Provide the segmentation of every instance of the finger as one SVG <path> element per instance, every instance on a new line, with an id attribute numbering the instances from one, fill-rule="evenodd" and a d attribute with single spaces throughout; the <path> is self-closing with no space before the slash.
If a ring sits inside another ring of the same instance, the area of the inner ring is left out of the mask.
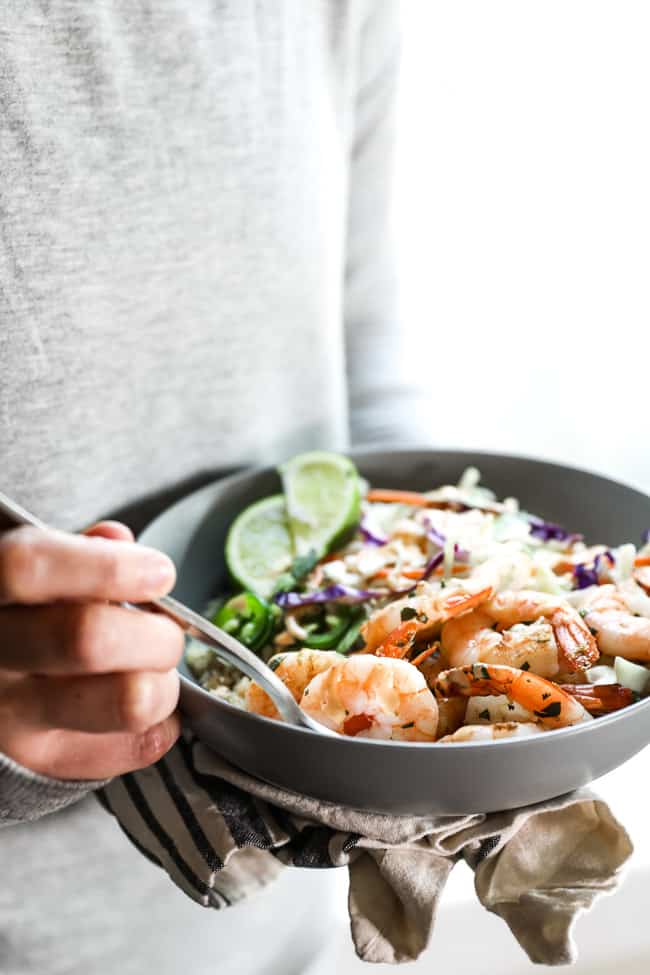
<path id="1" fill-rule="evenodd" d="M 175 571 L 172 561 L 161 552 L 135 543 L 98 537 L 89 537 L 25 526 L 5 533 L 0 538 L 0 603 L 37 604 L 62 599 L 94 599 L 141 602 L 163 595 L 174 586 Z"/>
<path id="2" fill-rule="evenodd" d="M 23 766 L 48 777 L 70 780 L 104 780 L 152 765 L 165 755 L 178 739 L 181 728 L 179 715 L 175 713 L 164 721 L 140 734 L 117 732 L 102 735 L 75 731 L 56 730 L 48 733 L 38 730 L 14 735 L 7 743 L 1 742 L 2 751 Z"/>
<path id="3" fill-rule="evenodd" d="M 130 528 L 120 522 L 111 520 L 107 520 L 95 524 L 84 530 L 83 534 L 88 537 L 100 537 L 120 541 L 134 541 L 134 535 Z"/>
<path id="4" fill-rule="evenodd" d="M 121 671 L 147 670 L 166 671 L 176 666 L 184 651 L 184 637 L 181 628 L 166 616 L 102 603 L 58 603 L 39 607 L 9 606 L 0 609 L 0 667 L 10 671 L 56 675 L 97 674 Z"/>
<path id="5" fill-rule="evenodd" d="M 176 708 L 179 691 L 179 677 L 175 669 L 164 673 L 148 672 L 117 673 L 89 677 L 57 678 L 30 677 L 9 683 L 0 694 L 0 706 L 7 712 L 18 715 L 24 724 L 36 727 L 74 730 L 97 734 L 120 731 L 136 734 L 143 733 L 169 717 Z"/>

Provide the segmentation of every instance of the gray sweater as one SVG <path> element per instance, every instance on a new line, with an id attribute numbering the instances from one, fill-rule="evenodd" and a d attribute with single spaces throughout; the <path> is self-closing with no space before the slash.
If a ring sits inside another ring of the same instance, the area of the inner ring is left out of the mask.
<path id="1" fill-rule="evenodd" d="M 224 470 L 256 462 L 274 462 L 299 449 L 346 444 L 351 416 L 354 439 L 372 439 L 396 429 L 407 402 L 397 382 L 395 310 L 390 265 L 388 182 L 397 45 L 395 0 L 6 0 L 0 5 L 0 481 L 2 488 L 54 525 L 76 529 L 106 514 L 120 514 L 137 530 L 168 501 Z M 2 975 L 77 973 L 298 971 L 328 927 L 322 878 L 282 878 L 275 892 L 225 918 L 185 902 L 165 877 L 135 852 L 84 786 L 35 776 L 0 756 L 0 960 Z M 388 415 L 374 408 L 389 401 Z"/>

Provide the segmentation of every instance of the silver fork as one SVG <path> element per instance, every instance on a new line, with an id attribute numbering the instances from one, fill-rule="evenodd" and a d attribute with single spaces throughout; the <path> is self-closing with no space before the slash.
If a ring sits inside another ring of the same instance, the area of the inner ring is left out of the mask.
<path id="1" fill-rule="evenodd" d="M 217 656 L 229 664 L 233 665 L 257 683 L 267 693 L 286 722 L 324 735 L 334 735 L 329 729 L 314 720 L 302 710 L 286 687 L 273 671 L 258 657 L 239 641 L 172 597 L 164 596 L 141 605 L 121 603 L 124 607 L 138 611 L 146 611 L 152 606 L 172 619 L 183 629 L 186 635 L 200 641 L 213 649 Z M 0 491 L 0 513 L 4 514 L 10 526 L 28 525 L 47 530 L 47 525 L 16 502 Z M 193 683 L 181 674 L 179 705 L 181 712 Z"/>

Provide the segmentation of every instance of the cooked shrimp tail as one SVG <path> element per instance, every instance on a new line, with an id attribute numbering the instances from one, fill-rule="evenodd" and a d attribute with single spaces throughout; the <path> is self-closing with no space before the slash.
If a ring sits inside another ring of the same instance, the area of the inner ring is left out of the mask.
<path id="1" fill-rule="evenodd" d="M 479 663 L 468 666 L 456 668 L 441 673 L 437 678 L 435 689 L 437 695 L 447 697 L 459 694 L 466 696 L 489 695 L 505 695 L 512 701 L 531 711 L 537 723 L 547 729 L 558 728 L 588 720 L 590 716 L 579 701 L 556 684 L 531 672 L 506 666 Z"/>
<path id="2" fill-rule="evenodd" d="M 561 652 L 561 657 L 566 669 L 570 671 L 587 670 L 598 661 L 600 654 L 596 640 L 579 614 L 572 607 L 560 607 L 552 614 L 551 623 L 556 641 Z"/>
<path id="3" fill-rule="evenodd" d="M 612 712 L 628 706 L 639 699 L 639 695 L 630 689 L 617 683 L 607 685 L 575 684 L 560 685 L 562 689 L 572 696 L 592 715 L 600 715 Z"/>

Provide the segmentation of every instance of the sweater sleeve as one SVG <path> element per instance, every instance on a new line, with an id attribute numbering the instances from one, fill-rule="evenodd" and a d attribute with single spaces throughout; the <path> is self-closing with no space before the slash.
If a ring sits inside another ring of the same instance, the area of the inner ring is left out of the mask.
<path id="1" fill-rule="evenodd" d="M 0 827 L 37 820 L 46 815 L 61 809 L 81 799 L 91 791 L 106 783 L 102 781 L 79 781 L 55 779 L 30 771 L 6 756 L 0 753 Z"/>
<path id="2" fill-rule="evenodd" d="M 402 375 L 394 236 L 392 224 L 396 101 L 400 50 L 399 3 L 394 0 L 373 0 L 360 36 L 353 132 L 350 146 L 344 308 L 351 439 L 352 443 L 367 443 L 379 440 L 424 440 L 418 414 L 418 390 Z"/>

